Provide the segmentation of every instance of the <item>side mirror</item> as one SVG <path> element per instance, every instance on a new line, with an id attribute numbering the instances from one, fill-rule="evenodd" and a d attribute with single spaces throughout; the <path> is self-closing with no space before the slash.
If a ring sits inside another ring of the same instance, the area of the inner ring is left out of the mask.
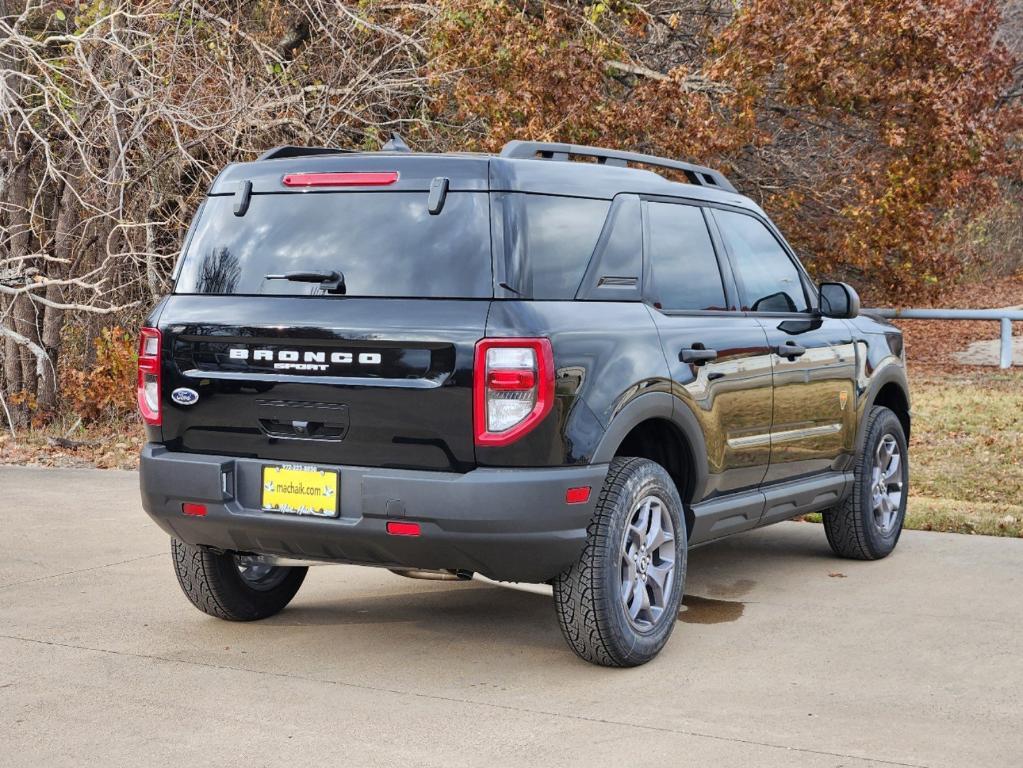
<path id="1" fill-rule="evenodd" d="M 856 291 L 850 285 L 840 282 L 824 282 L 819 285 L 820 311 L 823 316 L 832 318 L 845 319 L 855 318 L 860 313 L 860 299 Z"/>

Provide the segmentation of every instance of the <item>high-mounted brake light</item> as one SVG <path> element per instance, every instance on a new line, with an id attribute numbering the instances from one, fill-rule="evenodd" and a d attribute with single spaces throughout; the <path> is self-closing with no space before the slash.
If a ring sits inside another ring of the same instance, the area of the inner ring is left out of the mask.
<path id="1" fill-rule="evenodd" d="M 350 186 L 384 186 L 392 184 L 398 181 L 399 176 L 398 172 L 391 171 L 387 172 L 338 172 L 294 173 L 285 175 L 282 182 L 286 187 L 327 187 Z"/>
<path id="2" fill-rule="evenodd" d="M 137 398 L 140 414 L 147 425 L 159 426 L 162 422 L 160 401 L 161 383 L 161 359 L 162 336 L 160 330 L 153 328 L 142 328 L 140 332 L 138 361 Z"/>
<path id="3" fill-rule="evenodd" d="M 553 407 L 554 393 L 554 368 L 551 342 L 545 338 L 496 338 L 480 340 L 476 345 L 474 367 L 474 428 L 476 445 L 485 446 L 501 446 L 510 444 L 531 430 L 546 417 Z"/>

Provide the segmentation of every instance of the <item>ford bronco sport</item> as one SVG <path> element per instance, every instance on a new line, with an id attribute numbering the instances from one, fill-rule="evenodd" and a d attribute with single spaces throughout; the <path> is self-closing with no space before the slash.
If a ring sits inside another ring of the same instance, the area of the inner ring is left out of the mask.
<path id="1" fill-rule="evenodd" d="M 889 555 L 899 538 L 906 505 L 910 411 L 901 334 L 892 325 L 860 314 L 857 294 L 845 283 L 814 284 L 764 212 L 715 170 L 663 158 L 574 145 L 511 142 L 497 155 L 411 153 L 401 144 L 378 152 L 282 147 L 220 173 L 196 216 L 175 273 L 174 292 L 156 305 L 141 331 L 137 396 L 148 439 L 141 456 L 141 493 L 146 512 L 172 537 L 173 561 L 182 590 L 198 609 L 222 619 L 248 621 L 274 615 L 293 599 L 311 563 L 372 564 L 408 574 L 550 583 L 563 636 L 579 657 L 601 665 L 644 664 L 662 649 L 677 622 L 689 547 L 810 512 L 822 511 L 826 538 L 838 556 L 871 560 Z"/>

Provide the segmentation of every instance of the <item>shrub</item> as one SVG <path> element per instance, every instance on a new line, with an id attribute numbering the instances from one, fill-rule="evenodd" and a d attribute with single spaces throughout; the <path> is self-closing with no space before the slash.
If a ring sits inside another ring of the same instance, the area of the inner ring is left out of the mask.
<path id="1" fill-rule="evenodd" d="M 135 408 L 135 378 L 137 374 L 137 353 L 135 337 L 119 326 L 104 328 L 94 342 L 96 356 L 95 363 L 87 370 L 70 367 L 63 368 L 61 379 L 62 391 L 66 405 L 85 420 L 93 420 L 103 417 L 121 417 L 131 414 Z"/>

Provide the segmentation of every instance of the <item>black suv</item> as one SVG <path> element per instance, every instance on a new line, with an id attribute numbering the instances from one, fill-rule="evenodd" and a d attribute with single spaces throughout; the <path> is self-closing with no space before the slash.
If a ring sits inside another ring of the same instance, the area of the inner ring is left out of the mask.
<path id="1" fill-rule="evenodd" d="M 170 536 L 178 582 L 199 610 L 227 620 L 253 620 L 276 614 L 294 597 L 311 563 L 332 562 L 382 566 L 407 575 L 551 583 L 564 637 L 582 658 L 606 666 L 638 665 L 654 657 L 672 633 L 683 592 L 688 546 L 820 510 L 829 543 L 839 556 L 873 560 L 889 554 L 899 538 L 906 504 L 910 413 L 901 334 L 890 324 L 860 315 L 856 292 L 841 282 L 815 286 L 765 213 L 713 169 L 651 156 L 574 145 L 512 142 L 499 155 L 421 154 L 386 147 L 381 153 L 283 147 L 222 171 L 197 214 L 175 274 L 174 292 L 155 307 L 141 332 L 137 399 L 149 436 L 140 461 L 143 507 Z"/>

